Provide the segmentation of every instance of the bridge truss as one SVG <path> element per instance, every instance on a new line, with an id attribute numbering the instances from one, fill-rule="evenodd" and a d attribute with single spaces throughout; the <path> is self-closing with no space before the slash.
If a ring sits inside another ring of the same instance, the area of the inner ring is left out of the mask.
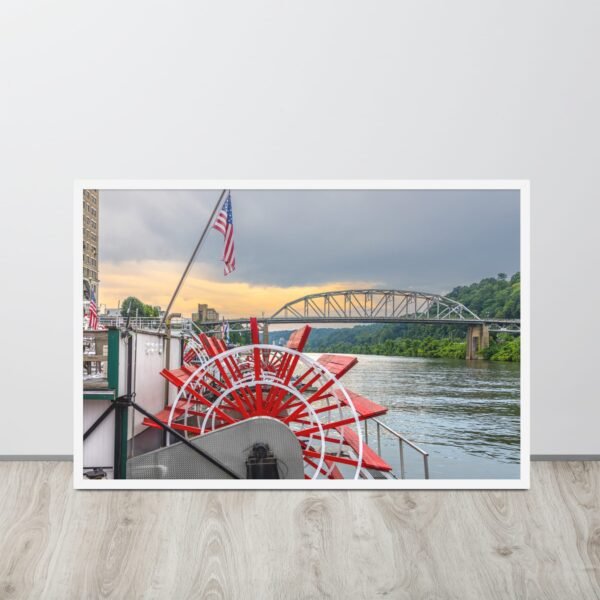
<path id="1" fill-rule="evenodd" d="M 409 291 L 367 289 L 369 290 L 349 290 L 308 295 L 288 303 L 281 308 L 271 317 L 270 321 L 292 317 L 299 319 L 356 319 L 383 320 L 391 319 L 395 321 L 400 319 L 415 320 L 480 320 L 477 316 L 462 304 L 439 295 Z"/>
<path id="2" fill-rule="evenodd" d="M 441 295 L 412 291 L 367 289 L 328 292 L 308 295 L 292 301 L 284 305 L 270 317 L 257 320 L 265 324 L 330 323 L 410 323 L 433 324 L 474 325 L 486 325 L 493 332 L 520 333 L 520 321 L 513 319 L 493 319 L 481 318 L 461 303 Z M 243 325 L 248 319 L 228 320 L 230 326 Z M 203 324 L 216 327 L 220 324 L 216 322 Z"/>

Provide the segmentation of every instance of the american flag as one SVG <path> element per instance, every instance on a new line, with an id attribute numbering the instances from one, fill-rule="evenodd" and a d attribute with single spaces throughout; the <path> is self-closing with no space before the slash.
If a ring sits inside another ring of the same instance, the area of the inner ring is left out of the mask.
<path id="1" fill-rule="evenodd" d="M 224 275 L 227 275 L 236 269 L 233 234 L 233 221 L 231 197 L 230 191 L 212 228 L 223 234 L 224 238 L 224 247 L 222 259 L 225 264 L 224 269 Z"/>
<path id="2" fill-rule="evenodd" d="M 88 328 L 94 330 L 98 329 L 98 317 L 96 304 L 95 297 L 93 290 L 92 289 L 90 296 L 90 300 L 88 316 L 89 321 Z"/>

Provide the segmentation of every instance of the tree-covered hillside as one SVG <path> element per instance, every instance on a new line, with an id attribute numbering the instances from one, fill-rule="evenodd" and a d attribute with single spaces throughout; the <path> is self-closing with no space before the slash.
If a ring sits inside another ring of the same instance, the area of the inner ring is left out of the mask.
<path id="1" fill-rule="evenodd" d="M 495 278 L 486 278 L 477 283 L 466 286 L 460 286 L 453 289 L 447 296 L 463 304 L 480 317 L 515 319 L 520 318 L 520 273 L 516 273 L 509 280 L 505 273 L 501 273 Z"/>

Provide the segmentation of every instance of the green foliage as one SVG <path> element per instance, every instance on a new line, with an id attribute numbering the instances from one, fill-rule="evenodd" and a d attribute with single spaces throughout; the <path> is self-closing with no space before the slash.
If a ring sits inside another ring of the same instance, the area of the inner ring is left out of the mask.
<path id="1" fill-rule="evenodd" d="M 337 353 L 358 354 L 370 354 L 392 356 L 428 357 L 439 358 L 464 358 L 466 351 L 466 342 L 455 341 L 447 339 L 437 339 L 429 337 L 421 339 L 407 338 L 388 339 L 383 342 L 371 344 L 362 343 L 354 344 L 346 342 L 340 342 L 329 345 L 325 348 L 315 349 L 317 351 L 325 351 Z"/>
<path id="2" fill-rule="evenodd" d="M 136 297 L 129 296 L 124 300 L 121 306 L 121 315 L 126 317 L 128 313 L 133 318 L 137 316 L 142 317 L 159 317 L 159 307 L 155 307 L 144 303 Z"/>
<path id="3" fill-rule="evenodd" d="M 457 286 L 446 296 L 463 304 L 480 317 L 497 318 L 520 318 L 520 272 L 508 279 L 506 274 L 500 272 L 497 278 L 490 277 L 468 286 Z"/>
<path id="4" fill-rule="evenodd" d="M 482 352 L 483 357 L 490 360 L 498 361 L 519 362 L 520 360 L 520 337 L 516 337 L 506 334 L 499 334 L 490 340 L 490 346 Z"/>
<path id="5" fill-rule="evenodd" d="M 230 343 L 237 345 L 249 345 L 251 342 L 251 335 L 249 331 L 231 331 L 229 337 Z"/>

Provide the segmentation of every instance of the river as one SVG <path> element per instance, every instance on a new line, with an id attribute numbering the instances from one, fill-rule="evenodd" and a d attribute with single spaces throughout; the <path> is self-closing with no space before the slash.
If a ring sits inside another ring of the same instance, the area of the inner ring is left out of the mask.
<path id="1" fill-rule="evenodd" d="M 520 365 L 515 363 L 359 355 L 359 363 L 343 377 L 342 383 L 352 390 L 388 408 L 388 412 L 381 420 L 430 453 L 430 477 L 438 479 L 519 479 L 520 464 Z M 407 447 L 405 451 L 406 478 L 423 478 L 423 463 L 419 454 Z M 399 464 L 398 443 L 386 435 L 381 435 L 382 453 L 385 459 L 397 468 Z M 369 430 L 369 445 L 377 450 L 375 429 L 372 425 Z"/>

